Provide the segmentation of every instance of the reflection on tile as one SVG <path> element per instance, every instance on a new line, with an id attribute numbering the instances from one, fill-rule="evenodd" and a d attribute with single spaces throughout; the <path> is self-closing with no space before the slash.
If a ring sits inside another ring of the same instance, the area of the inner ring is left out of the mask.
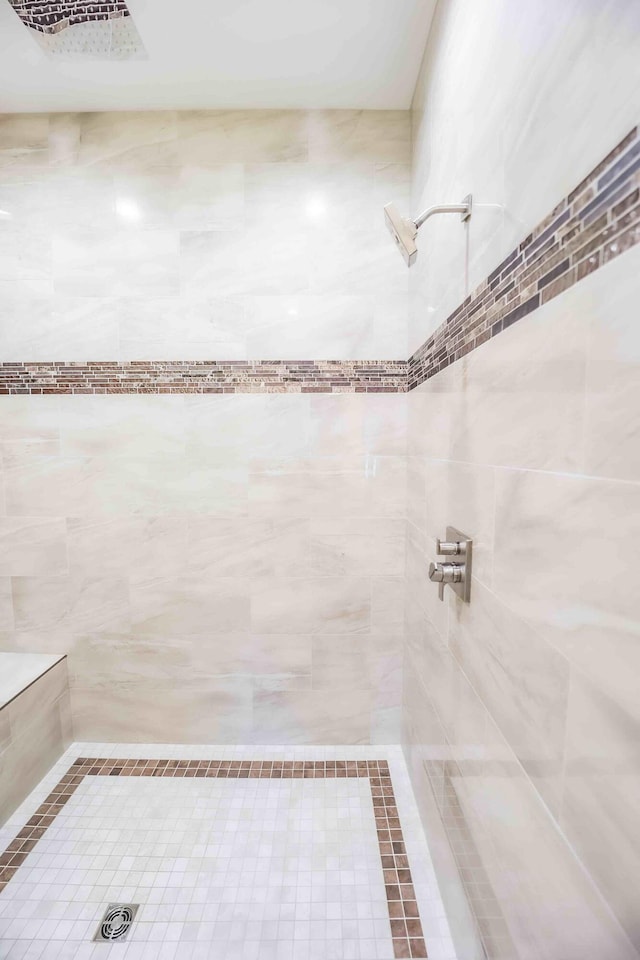
<path id="1" fill-rule="evenodd" d="M 640 952 L 640 937 L 635 880 L 640 866 L 640 846 L 637 829 L 637 812 L 640 806 L 640 769 L 638 761 L 638 744 L 640 736 L 640 713 L 636 705 L 632 713 L 602 692 L 598 685 L 575 671 L 572 677 L 569 710 L 566 765 L 561 824 L 571 842 L 625 929 L 636 949 Z"/>
<path id="2" fill-rule="evenodd" d="M 640 249 L 634 248 L 592 275 L 578 288 L 581 309 L 588 318 L 589 342 L 588 346 L 585 472 L 589 474 L 640 481 L 640 334 L 636 320 L 640 269 Z"/>
<path id="3" fill-rule="evenodd" d="M 627 483 L 533 472 L 498 471 L 497 480 L 494 590 L 518 615 L 531 623 L 536 631 L 617 697 L 626 700 L 630 694 L 629 669 L 637 659 L 632 651 L 638 635 L 638 622 L 634 596 L 623 579 L 602 575 L 602 564 L 618 557 L 624 542 L 624 558 L 632 566 L 640 562 L 636 556 L 640 533 L 640 487 Z M 553 556 L 561 558 L 562 569 L 571 570 L 571 576 L 559 576 L 557 562 L 549 563 L 549 543 L 553 543 Z"/>
<path id="4" fill-rule="evenodd" d="M 452 604 L 450 623 L 450 648 L 532 781 L 555 816 L 559 814 L 569 682 L 569 664 L 557 651 L 514 615 L 475 579 L 472 586 L 474 605 Z"/>
<path id="5" fill-rule="evenodd" d="M 53 268 L 56 293 L 68 296 L 159 295 L 173 295 L 179 292 L 179 254 L 178 233 L 168 230 L 95 231 L 90 231 L 56 234 L 53 239 Z"/>

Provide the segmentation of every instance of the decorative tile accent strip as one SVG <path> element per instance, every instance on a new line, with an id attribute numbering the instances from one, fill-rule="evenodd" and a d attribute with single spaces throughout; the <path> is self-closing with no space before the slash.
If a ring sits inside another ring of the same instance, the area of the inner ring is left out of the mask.
<path id="1" fill-rule="evenodd" d="M 640 241 L 640 138 L 636 127 L 612 151 L 503 261 L 486 279 L 444 322 L 409 359 L 409 390 L 414 388 L 536 309 Z"/>
<path id="2" fill-rule="evenodd" d="M 0 363 L 0 394 L 308 393 L 399 393 L 411 390 L 478 347 L 640 241 L 640 135 L 635 127 L 595 169 L 523 240 L 407 361 L 281 361 L 136 361 Z"/>
<path id="3" fill-rule="evenodd" d="M 416 897 L 387 761 L 251 761 L 119 759 L 78 758 L 23 828 L 0 856 L 0 893 L 10 881 L 86 776 L 201 778 L 260 778 L 283 779 L 314 778 L 369 778 L 390 920 L 395 958 L 426 958 L 427 952 Z"/>
<path id="4" fill-rule="evenodd" d="M 407 361 L 152 361 L 108 362 L 80 363 L 49 362 L 35 363 L 0 363 L 0 394 L 18 394 L 217 393 L 336 393 L 345 392 L 390 393 L 405 392 L 407 387 Z"/>

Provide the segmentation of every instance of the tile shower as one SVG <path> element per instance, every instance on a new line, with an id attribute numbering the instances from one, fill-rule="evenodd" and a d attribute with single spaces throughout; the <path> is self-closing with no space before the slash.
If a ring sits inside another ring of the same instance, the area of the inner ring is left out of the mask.
<path id="1" fill-rule="evenodd" d="M 628 91 L 636 66 L 637 11 L 622 0 L 603 5 L 595 34 L 573 0 L 561 11 L 513 12 L 500 3 L 482 15 L 455 0 L 439 4 L 411 111 L 226 111 L 4 115 L 0 123 L 0 225 L 0 650 L 56 658 L 55 690 L 31 723 L 38 682 L 0 710 L 0 957 L 206 957 L 291 960 L 326 957 L 528 960 L 633 960 L 640 955 L 637 892 L 637 596 L 602 564 L 635 563 L 640 504 L 637 317 L 640 234 L 637 104 Z M 381 206 L 391 198 L 406 212 L 472 189 L 471 225 L 440 221 L 422 229 L 416 266 L 408 272 L 383 229 Z M 426 569 L 449 522 L 474 536 L 472 603 L 440 602 Z M 91 940 L 107 904 L 140 903 L 129 939 L 116 947 Z M 44 761 L 15 760 L 33 750 L 56 716 Z M 459 91 L 470 43 L 480 83 Z M 528 38 L 545 35 L 544 59 Z"/>

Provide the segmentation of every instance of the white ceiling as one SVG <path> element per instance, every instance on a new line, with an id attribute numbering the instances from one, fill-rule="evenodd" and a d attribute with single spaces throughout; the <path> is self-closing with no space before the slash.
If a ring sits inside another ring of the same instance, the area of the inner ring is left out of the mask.
<path id="1" fill-rule="evenodd" d="M 45 56 L 6 0 L 0 0 L 0 112 L 174 108 L 334 108 L 407 109 L 411 100 L 436 0 L 196 0 L 130 0 L 129 6 L 148 55 L 148 60 L 115 62 L 67 61 Z"/>

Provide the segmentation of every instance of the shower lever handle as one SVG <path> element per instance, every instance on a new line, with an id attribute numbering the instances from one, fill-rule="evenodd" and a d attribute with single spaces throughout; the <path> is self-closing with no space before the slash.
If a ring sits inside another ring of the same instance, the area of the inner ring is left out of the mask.
<path id="1" fill-rule="evenodd" d="M 438 537 L 436 540 L 436 553 L 440 556 L 464 556 L 466 552 L 466 541 L 441 541 Z"/>

